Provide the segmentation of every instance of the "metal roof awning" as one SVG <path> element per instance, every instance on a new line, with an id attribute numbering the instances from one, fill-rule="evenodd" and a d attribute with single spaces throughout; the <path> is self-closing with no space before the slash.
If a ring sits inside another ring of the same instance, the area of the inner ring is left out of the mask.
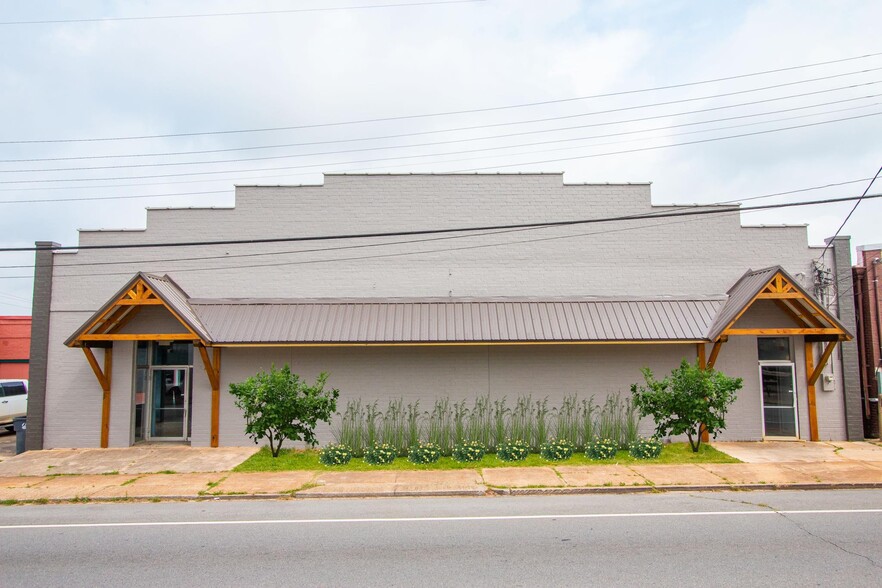
<path id="1" fill-rule="evenodd" d="M 657 343 L 687 343 L 716 342 L 737 334 L 796 334 L 824 338 L 852 338 L 840 323 L 779 266 L 748 272 L 722 297 L 578 298 L 516 298 L 262 299 L 192 299 L 168 276 L 138 273 L 64 343 L 69 346 L 99 346 L 115 340 L 154 339 L 190 340 L 204 346 L 453 345 L 520 344 Z M 793 329 L 739 329 L 733 326 L 757 299 L 770 298 L 795 321 Z M 163 305 L 182 325 L 183 333 L 127 334 L 119 331 L 137 315 L 142 306 Z"/>
<path id="2" fill-rule="evenodd" d="M 458 344 L 527 343 L 648 342 L 701 342 L 714 317 L 723 305 L 723 299 L 652 299 L 630 300 L 584 299 L 550 300 L 520 299 L 445 299 L 377 300 L 339 299 L 306 301 L 216 300 L 192 300 L 191 305 L 218 345 L 254 344 Z"/>

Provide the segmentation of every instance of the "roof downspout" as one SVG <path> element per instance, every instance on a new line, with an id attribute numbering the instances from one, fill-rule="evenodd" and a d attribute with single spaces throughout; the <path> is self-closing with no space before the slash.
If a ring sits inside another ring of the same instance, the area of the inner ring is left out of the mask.
<path id="1" fill-rule="evenodd" d="M 856 312 L 856 340 L 858 341 L 859 351 L 858 355 L 860 379 L 864 408 L 864 413 L 865 419 L 869 419 L 870 415 L 870 405 L 869 394 L 870 390 L 866 368 L 866 339 L 863 319 L 865 310 L 864 303 L 863 290 L 866 282 L 865 277 L 865 268 L 855 267 L 853 273 L 855 284 Z M 871 433 L 867 436 L 873 437 L 871 430 L 864 433 Z"/>

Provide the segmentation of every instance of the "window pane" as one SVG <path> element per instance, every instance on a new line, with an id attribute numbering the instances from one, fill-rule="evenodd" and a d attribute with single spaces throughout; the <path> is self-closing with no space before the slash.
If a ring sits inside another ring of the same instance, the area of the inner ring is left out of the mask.
<path id="1" fill-rule="evenodd" d="M 140 341 L 137 343 L 136 354 L 136 365 L 139 367 L 144 367 L 148 365 L 148 351 L 149 343 L 145 341 Z"/>
<path id="2" fill-rule="evenodd" d="M 156 343 L 153 346 L 153 365 L 192 365 L 192 344 L 184 342 L 174 342 L 167 345 Z"/>
<path id="3" fill-rule="evenodd" d="M 787 337 L 762 337 L 757 339 L 758 349 L 758 357 L 760 361 L 771 361 L 773 360 L 786 361 L 791 361 L 790 339 Z"/>
<path id="4" fill-rule="evenodd" d="M 6 382 L 4 383 L 0 383 L 0 386 L 2 386 L 2 393 L 0 396 L 5 397 L 24 395 L 28 393 L 23 382 Z"/>

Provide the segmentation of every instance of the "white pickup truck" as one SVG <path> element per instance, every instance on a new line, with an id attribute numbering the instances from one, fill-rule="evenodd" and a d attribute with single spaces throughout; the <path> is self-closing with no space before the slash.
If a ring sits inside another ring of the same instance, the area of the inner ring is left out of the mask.
<path id="1" fill-rule="evenodd" d="M 25 416 L 27 411 L 27 400 L 28 396 L 27 389 L 28 380 L 0 379 L 0 426 L 5 426 L 9 431 L 13 430 L 13 418 L 20 416 Z"/>

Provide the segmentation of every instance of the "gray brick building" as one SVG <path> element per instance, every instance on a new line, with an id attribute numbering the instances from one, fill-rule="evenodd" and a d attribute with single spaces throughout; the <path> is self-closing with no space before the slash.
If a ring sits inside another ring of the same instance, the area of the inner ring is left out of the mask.
<path id="1" fill-rule="evenodd" d="M 525 392 L 555 402 L 572 393 L 599 398 L 628 390 L 644 366 L 665 374 L 682 360 L 701 357 L 726 373 L 744 378 L 745 385 L 730 413 L 725 439 L 753 440 L 771 437 L 838 439 L 860 438 L 861 416 L 851 337 L 855 313 L 838 307 L 838 293 L 851 289 L 848 238 L 836 238 L 827 252 L 808 246 L 805 226 L 743 227 L 737 206 L 653 206 L 648 184 L 564 184 L 562 174 L 466 174 L 337 175 L 316 186 L 237 186 L 234 208 L 149 209 L 144 230 L 81 231 L 79 251 L 50 253 L 52 244 L 43 242 L 37 256 L 28 447 L 128 446 L 138 441 L 172 439 L 200 446 L 248 444 L 227 385 L 285 361 L 308 379 L 325 370 L 343 398 L 430 400 L 438 396 L 512 398 Z M 629 219 L 535 228 L 293 242 L 266 242 L 296 236 L 353 235 L 633 216 Z M 237 240 L 238 244 L 102 249 L 85 246 L 169 244 Z M 656 218 L 659 214 L 683 211 L 702 214 Z"/>

